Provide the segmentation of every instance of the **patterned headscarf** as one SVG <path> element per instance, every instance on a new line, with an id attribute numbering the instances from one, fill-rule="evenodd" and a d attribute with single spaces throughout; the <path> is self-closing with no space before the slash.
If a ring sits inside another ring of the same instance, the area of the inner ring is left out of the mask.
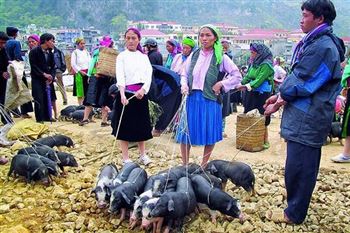
<path id="1" fill-rule="evenodd" d="M 213 33 L 216 38 L 216 41 L 215 41 L 213 46 L 214 52 L 217 62 L 216 64 L 220 64 L 222 63 L 223 55 L 223 49 L 222 45 L 220 41 L 221 34 L 219 30 L 213 25 L 209 24 L 207 24 L 202 26 L 201 25 L 200 31 L 204 28 L 209 28 Z"/>
<path id="2" fill-rule="evenodd" d="M 128 28 L 124 35 L 124 39 L 126 36 L 127 32 L 132 31 L 138 36 L 139 41 L 142 41 L 141 40 L 141 35 L 140 31 L 136 28 Z M 137 50 L 138 50 L 142 53 L 144 53 L 141 46 L 140 42 L 139 42 L 137 46 Z"/>
<path id="3" fill-rule="evenodd" d="M 171 39 L 166 42 L 167 43 L 168 43 L 174 47 L 174 49 L 172 53 L 171 52 L 171 56 L 174 57 L 176 54 L 181 53 L 182 49 L 181 45 L 174 39 Z"/>
<path id="4" fill-rule="evenodd" d="M 251 63 L 253 66 L 257 66 L 263 63 L 268 63 L 272 65 L 273 63 L 273 56 L 271 51 L 265 44 L 259 43 L 251 43 L 250 46 L 250 50 L 257 52 L 257 56 L 251 61 Z"/>

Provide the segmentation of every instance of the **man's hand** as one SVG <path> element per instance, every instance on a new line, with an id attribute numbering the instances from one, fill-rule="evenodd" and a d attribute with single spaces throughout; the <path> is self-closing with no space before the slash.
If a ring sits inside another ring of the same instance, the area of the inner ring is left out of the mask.
<path id="1" fill-rule="evenodd" d="M 268 105 L 275 104 L 277 102 L 278 96 L 276 95 L 274 95 L 268 98 L 263 106 L 264 109 L 266 109 Z"/>
<path id="2" fill-rule="evenodd" d="M 48 84 L 52 83 L 53 79 L 52 75 L 44 73 L 45 74 L 43 74 L 46 80 L 47 85 Z"/>
<path id="3" fill-rule="evenodd" d="M 212 88 L 213 92 L 214 90 L 215 95 L 219 95 L 222 87 L 223 87 L 223 85 L 221 81 L 217 82 Z"/>
<path id="4" fill-rule="evenodd" d="M 137 99 L 142 99 L 145 93 L 145 90 L 142 88 L 136 92 L 135 95 Z"/>
<path id="5" fill-rule="evenodd" d="M 280 107 L 281 106 L 276 103 L 273 104 L 270 104 L 265 107 L 265 111 L 264 114 L 265 116 L 269 116 L 274 113 L 278 111 Z"/>
<path id="6" fill-rule="evenodd" d="M 4 79 L 9 79 L 10 77 L 9 73 L 8 72 L 4 72 L 2 76 L 3 76 Z"/>

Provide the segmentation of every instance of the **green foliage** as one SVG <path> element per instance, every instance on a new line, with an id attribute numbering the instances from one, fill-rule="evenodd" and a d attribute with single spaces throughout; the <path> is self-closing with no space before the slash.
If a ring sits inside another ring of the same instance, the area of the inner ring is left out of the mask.
<path id="1" fill-rule="evenodd" d="M 217 23 L 221 22 L 236 25 L 240 27 L 271 28 L 276 28 L 295 29 L 299 28 L 299 23 L 301 12 L 300 7 L 301 1 L 283 0 L 165 0 L 65 0 L 0 0 L 0 30 L 10 25 L 21 27 L 34 23 L 39 27 L 58 27 L 62 26 L 80 28 L 93 26 L 106 32 L 113 33 L 120 32 L 126 29 L 126 20 L 144 20 L 175 21 L 187 25 L 198 25 L 208 23 Z M 347 14 L 350 10 L 350 0 L 333 0 L 335 6 L 338 12 L 334 27 L 335 32 L 342 36 L 349 35 L 350 21 Z"/>
<path id="2" fill-rule="evenodd" d="M 121 15 L 118 15 L 112 18 L 111 23 L 113 26 L 113 28 L 116 33 L 120 33 L 126 31 L 127 27 L 127 19 L 125 15 L 123 14 L 119 14 Z"/>

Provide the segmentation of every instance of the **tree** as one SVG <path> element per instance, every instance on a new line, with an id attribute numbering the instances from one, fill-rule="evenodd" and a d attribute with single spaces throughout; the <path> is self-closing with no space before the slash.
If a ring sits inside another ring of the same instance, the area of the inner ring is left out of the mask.
<path id="1" fill-rule="evenodd" d="M 114 27 L 116 33 L 118 34 L 123 32 L 126 31 L 127 27 L 127 19 L 125 15 L 124 14 L 120 14 L 112 18 L 111 23 Z"/>

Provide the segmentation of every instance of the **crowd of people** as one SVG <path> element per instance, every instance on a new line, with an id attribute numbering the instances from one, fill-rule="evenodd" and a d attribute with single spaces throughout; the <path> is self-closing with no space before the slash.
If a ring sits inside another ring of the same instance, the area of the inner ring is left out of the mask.
<path id="1" fill-rule="evenodd" d="M 130 28 L 124 33 L 125 49 L 116 57 L 116 78 L 97 74 L 96 65 L 99 61 L 99 49 L 94 50 L 92 55 L 86 50 L 84 38 L 76 39 L 76 47 L 71 56 L 71 64 L 74 75 L 73 95 L 77 97 L 78 104 L 85 106 L 84 119 L 79 123 L 82 126 L 91 122 L 89 116 L 93 107 L 102 107 L 102 127 L 108 126 L 107 113 L 113 109 L 111 124 L 112 134 L 120 141 L 123 163 L 131 162 L 128 152 L 129 142 L 137 142 L 140 162 L 146 165 L 152 162 L 146 153 L 145 142 L 155 136 L 160 136 L 165 126 L 152 129 L 151 125 L 148 98 L 152 83 L 152 66 L 163 66 L 180 76 L 179 93 L 186 102 L 186 106 L 180 115 L 175 140 L 179 143 L 183 164 L 188 164 L 192 145 L 204 146 L 201 166 L 206 167 L 216 143 L 224 137 L 225 119 L 233 110 L 237 103 L 243 101 L 244 113 L 257 108 L 260 114 L 265 115 L 265 129 L 264 148 L 269 149 L 268 126 L 271 120 L 271 115 L 283 106 L 284 111 L 281 122 L 281 136 L 287 141 L 287 156 L 285 174 L 288 207 L 284 211 L 282 217 L 276 220 L 276 213 L 270 212 L 267 217 L 275 221 L 298 224 L 304 221 L 316 182 L 321 158 L 321 149 L 326 139 L 333 118 L 335 101 L 339 93 L 345 49 L 341 40 L 332 33 L 332 24 L 336 14 L 333 3 L 328 0 L 308 0 L 302 4 L 301 30 L 307 34 L 297 45 L 292 58 L 290 73 L 283 68 L 284 60 L 280 57 L 274 57 L 269 47 L 261 43 L 250 43 L 250 55 L 249 66 L 238 68 L 233 61 L 233 55 L 229 41 L 221 39 L 220 31 L 214 26 L 207 24 L 200 27 L 198 43 L 187 36 L 180 42 L 172 38 L 166 42 L 167 55 L 164 62 L 155 39 L 149 38 L 141 46 L 141 35 L 138 29 Z M 64 55 L 55 45 L 55 37 L 45 32 L 42 36 L 32 35 L 28 38 L 33 98 L 35 118 L 38 122 L 55 120 L 57 116 L 56 98 L 53 83 L 57 83 L 62 94 L 64 103 L 67 104 L 67 97 L 62 80 L 62 74 L 66 69 Z M 7 64 L 13 60 L 23 60 L 20 54 L 20 43 L 15 40 L 18 29 L 9 26 L 6 33 L 0 31 L 1 104 L 4 104 L 6 85 L 8 77 Z M 333 158 L 334 162 L 350 162 L 349 104 L 348 100 L 344 113 L 343 135 L 346 139 L 343 153 Z M 348 63 L 343 74 L 342 85 L 345 89 L 349 86 L 350 64 Z M 30 117 L 29 112 L 33 111 L 31 102 L 21 106 L 20 114 L 24 117 Z M 107 35 L 100 40 L 100 47 L 113 48 L 113 40 Z M 118 88 L 111 97 L 109 88 Z M 8 123 L 2 117 L 3 124 Z M 27 83 L 24 75 L 23 82 Z M 230 104 L 233 98 L 234 105 Z"/>

